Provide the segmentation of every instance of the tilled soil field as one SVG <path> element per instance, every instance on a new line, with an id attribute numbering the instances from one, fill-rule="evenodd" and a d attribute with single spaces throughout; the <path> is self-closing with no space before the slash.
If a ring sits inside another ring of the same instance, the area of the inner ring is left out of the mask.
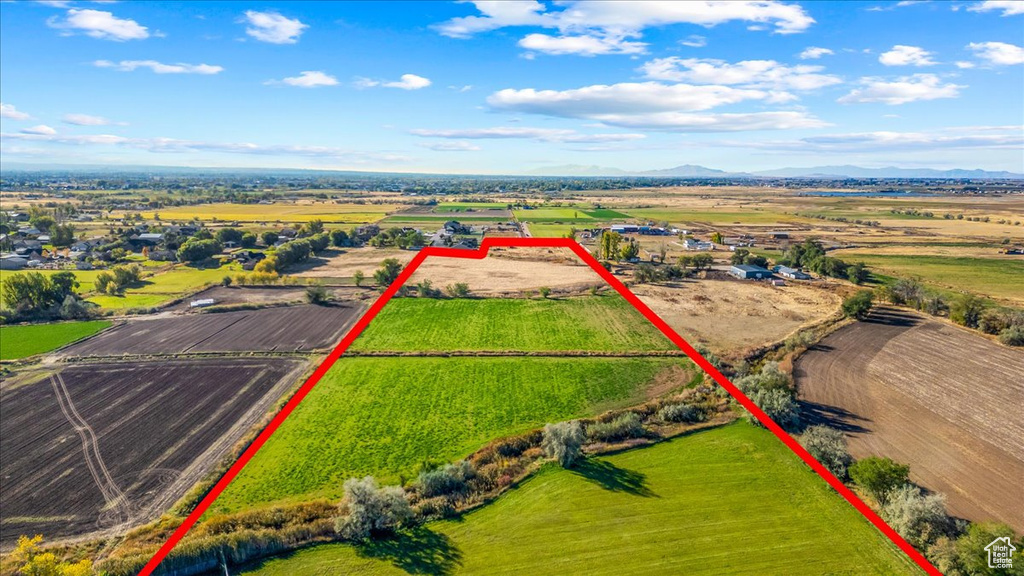
<path id="1" fill-rule="evenodd" d="M 168 354 L 210 352 L 283 352 L 317 350 L 332 347 L 363 311 L 363 304 L 346 301 L 343 305 L 327 306 L 300 306 L 132 320 L 64 350 L 61 355 L 70 357 L 92 356 Z"/>
<path id="2" fill-rule="evenodd" d="M 0 419 L 0 509 L 4 510 L 0 530 L 0 542 L 7 546 L 21 534 L 44 534 L 48 540 L 93 532 L 116 533 L 159 516 L 210 469 L 298 378 L 307 361 L 281 358 L 250 358 L 136 363 L 87 364 L 73 366 L 30 383 L 0 388 L 2 415 Z"/>
<path id="3" fill-rule="evenodd" d="M 235 305 L 258 305 L 292 303 L 300 303 L 305 301 L 305 286 L 214 286 L 191 296 L 174 306 L 173 310 L 200 313 L 199 309 L 190 308 L 190 302 L 202 299 L 213 299 L 216 306 Z M 334 287 L 326 289 L 335 299 L 349 300 L 373 293 L 368 288 L 344 287 Z"/>
<path id="4" fill-rule="evenodd" d="M 873 313 L 869 321 L 856 323 L 831 335 L 796 361 L 795 374 L 800 396 L 811 419 L 840 428 L 850 436 L 850 451 L 855 457 L 886 456 L 911 465 L 911 479 L 926 488 L 947 495 L 950 513 L 974 521 L 1001 520 L 1020 531 L 1024 529 L 1024 413 L 1024 351 L 1005 347 L 958 328 L 908 312 L 884 308 Z"/>

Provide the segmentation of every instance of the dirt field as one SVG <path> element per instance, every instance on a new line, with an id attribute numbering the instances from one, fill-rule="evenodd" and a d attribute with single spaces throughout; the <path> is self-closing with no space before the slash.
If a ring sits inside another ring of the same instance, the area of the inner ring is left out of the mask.
<path id="1" fill-rule="evenodd" d="M 147 355 L 207 352 L 284 351 L 318 350 L 332 347 L 364 310 L 362 303 L 347 302 L 342 305 L 328 306 L 314 306 L 310 305 L 132 320 L 61 351 L 62 356 L 105 356 L 127 354 Z"/>
<path id="2" fill-rule="evenodd" d="M 173 308 L 176 310 L 199 313 L 197 309 L 190 308 L 189 302 L 200 299 L 213 298 L 218 306 L 226 305 L 249 304 L 257 305 L 305 302 L 305 287 L 299 286 L 275 286 L 271 287 L 263 286 L 235 286 L 229 287 L 215 286 L 196 294 L 185 300 Z M 335 299 L 344 300 L 356 299 L 367 293 L 374 294 L 369 289 L 350 287 L 335 287 L 327 289 L 333 294 Z"/>
<path id="3" fill-rule="evenodd" d="M 412 284 L 428 279 L 436 286 L 441 287 L 458 282 L 467 283 L 474 294 L 491 296 L 506 295 L 520 295 L 523 290 L 534 290 L 545 286 L 557 291 L 568 291 L 595 286 L 604 286 L 605 282 L 587 265 L 567 249 L 527 248 L 493 248 L 485 259 L 476 260 L 436 257 L 429 257 L 417 270 L 410 280 Z"/>
<path id="4" fill-rule="evenodd" d="M 373 272 L 379 268 L 382 261 L 388 258 L 396 258 L 405 265 L 418 253 L 410 250 L 386 249 L 368 247 L 347 249 L 343 252 L 337 252 L 329 258 L 313 258 L 308 261 L 289 270 L 289 276 L 313 278 L 349 278 L 358 270 L 365 274 L 368 284 L 373 282 Z"/>
<path id="5" fill-rule="evenodd" d="M 783 287 L 774 287 L 762 282 L 719 279 L 685 281 L 676 287 L 644 285 L 633 286 L 631 290 L 671 326 L 690 342 L 703 342 L 717 353 L 732 355 L 748 349 L 780 340 L 801 326 L 829 316 L 838 309 L 842 299 L 830 291 L 806 284 L 791 283 Z"/>
<path id="6" fill-rule="evenodd" d="M 245 359 L 78 365 L 32 381 L 0 389 L 2 416 L 0 423 L 0 475 L 1 543 L 8 544 L 20 534 L 45 534 L 48 540 L 92 532 L 116 533 L 155 518 L 179 498 L 259 420 L 274 401 L 292 385 L 307 363 L 303 359 Z"/>
<path id="7" fill-rule="evenodd" d="M 911 479 L 929 489 L 947 495 L 950 513 L 975 521 L 996 519 L 1008 523 L 1020 532 L 1024 526 L 1024 424 L 1024 351 L 1004 347 L 958 328 L 908 312 L 882 308 L 867 322 L 856 323 L 833 334 L 797 360 L 795 374 L 801 397 L 812 418 L 845 430 L 850 437 L 850 450 L 856 458 L 874 455 L 887 456 L 911 466 Z"/>

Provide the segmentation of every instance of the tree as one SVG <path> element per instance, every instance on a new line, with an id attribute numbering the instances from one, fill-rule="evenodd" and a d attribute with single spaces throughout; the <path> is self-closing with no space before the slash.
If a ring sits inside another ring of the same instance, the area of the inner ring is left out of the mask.
<path id="1" fill-rule="evenodd" d="M 695 255 L 691 259 L 691 263 L 695 271 L 708 270 L 713 263 L 713 257 L 711 254 L 704 253 Z"/>
<path id="2" fill-rule="evenodd" d="M 956 543 L 957 554 L 966 574 L 983 576 L 1013 574 L 1020 574 L 1024 572 L 1019 562 L 1014 562 L 1012 571 L 1001 568 L 989 568 L 987 560 L 987 554 L 985 547 L 996 539 L 1005 537 L 1010 539 L 1018 550 L 1024 549 L 1024 538 L 1017 537 L 1012 528 L 1004 524 L 992 522 L 971 524 L 964 535 L 959 538 Z"/>
<path id="3" fill-rule="evenodd" d="M 76 228 L 72 225 L 68 224 L 69 225 L 57 225 L 52 228 L 51 235 L 51 244 L 57 247 L 62 247 L 71 245 L 74 241 Z"/>
<path id="4" fill-rule="evenodd" d="M 870 274 L 863 262 L 858 262 L 858 263 L 851 265 L 847 268 L 847 277 L 850 282 L 859 285 L 864 283 L 870 278 Z"/>
<path id="5" fill-rule="evenodd" d="M 223 244 L 229 242 L 240 243 L 243 234 L 240 230 L 233 228 L 220 228 L 215 235 L 216 240 Z"/>
<path id="6" fill-rule="evenodd" d="M 861 320 L 866 318 L 872 307 L 874 293 L 870 290 L 861 290 L 853 295 L 845 299 L 842 305 L 842 311 L 848 317 L 854 318 Z"/>
<path id="7" fill-rule="evenodd" d="M 48 277 L 38 272 L 18 273 L 5 278 L 2 291 L 3 301 L 7 308 L 21 312 L 31 314 L 50 311 L 55 307 L 63 303 L 68 295 L 75 295 L 74 291 L 79 285 L 73 273 L 65 271 L 55 273 Z"/>
<path id="8" fill-rule="evenodd" d="M 796 401 L 791 390 L 783 389 L 758 389 L 748 396 L 769 418 L 785 430 L 790 431 L 798 429 L 801 417 L 799 405 Z M 749 420 L 756 425 L 761 426 L 760 421 L 750 415 Z"/>
<path id="9" fill-rule="evenodd" d="M 330 232 L 331 245 L 338 247 L 348 246 L 350 242 L 349 235 L 343 230 L 339 229 L 335 229 Z"/>
<path id="10" fill-rule="evenodd" d="M 606 260 L 612 259 L 618 254 L 619 246 L 622 240 L 622 236 L 618 233 L 610 230 L 606 230 L 602 232 L 599 244 L 600 248 L 601 259 Z"/>
<path id="11" fill-rule="evenodd" d="M 907 541 L 918 549 L 925 549 L 940 537 L 950 535 L 953 530 L 953 522 L 946 512 L 944 496 L 936 494 L 924 495 L 920 488 L 908 483 L 892 491 L 881 511 L 882 518 Z"/>
<path id="12" fill-rule="evenodd" d="M 414 514 L 401 486 L 392 486 L 380 487 L 374 477 L 368 476 L 362 479 L 350 479 L 344 483 L 345 498 L 343 506 L 347 509 L 348 514 L 337 518 L 335 525 L 337 533 L 344 539 L 355 541 L 364 541 L 374 536 L 392 533 L 412 520 Z"/>
<path id="13" fill-rule="evenodd" d="M 318 234 L 322 233 L 324 229 L 324 225 L 322 219 L 311 219 L 305 226 L 306 231 L 311 235 Z"/>
<path id="14" fill-rule="evenodd" d="M 244 248 L 248 249 L 252 248 L 256 245 L 257 241 L 257 237 L 254 233 L 250 232 L 246 232 L 242 234 L 240 241 L 240 245 Z"/>
<path id="15" fill-rule="evenodd" d="M 877 501 L 884 506 L 890 493 L 894 490 L 908 483 L 909 479 L 909 466 L 900 464 L 888 458 L 870 457 L 856 462 L 849 467 L 849 475 L 852 480 L 866 491 Z"/>
<path id="16" fill-rule="evenodd" d="M 1010 326 L 999 333 L 999 341 L 1003 344 L 1009 346 L 1024 346 L 1024 326 Z"/>
<path id="17" fill-rule="evenodd" d="M 822 425 L 816 425 L 807 428 L 800 438 L 801 443 L 813 457 L 838 478 L 842 481 L 846 479 L 849 465 L 853 462 L 848 450 L 846 438 L 841 431 Z"/>
<path id="18" fill-rule="evenodd" d="M 740 265 L 746 263 L 746 258 L 750 255 L 750 251 L 744 248 L 737 248 L 732 254 L 730 258 L 730 263 L 733 265 Z"/>
<path id="19" fill-rule="evenodd" d="M 546 455 L 556 459 L 563 468 L 570 468 L 583 458 L 582 446 L 585 440 L 585 436 L 582 426 L 578 420 L 545 425 L 541 446 Z"/>
<path id="20" fill-rule="evenodd" d="M 537 289 L 539 293 L 542 298 L 547 298 L 550 296 L 551 292 L 551 288 L 550 288 L 546 286 L 543 286 Z"/>
<path id="21" fill-rule="evenodd" d="M 950 307 L 950 311 L 949 316 L 951 320 L 959 324 L 972 328 L 977 327 L 985 309 L 984 301 L 978 297 L 971 294 L 965 294 L 954 300 Z"/>
<path id="22" fill-rule="evenodd" d="M 260 234 L 260 238 L 263 244 L 268 247 L 272 245 L 278 241 L 279 237 L 278 233 L 271 231 L 265 231 Z"/>
<path id="23" fill-rule="evenodd" d="M 89 311 L 79 298 L 73 294 L 68 294 L 65 298 L 59 310 L 59 316 L 65 320 L 70 320 L 87 318 L 89 315 Z"/>
<path id="24" fill-rule="evenodd" d="M 55 219 L 51 215 L 41 214 L 30 219 L 30 225 L 44 233 L 49 234 L 56 223 Z"/>
<path id="25" fill-rule="evenodd" d="M 198 240 L 194 237 L 186 241 L 178 250 L 176 254 L 178 260 L 184 262 L 196 262 L 208 259 L 222 251 L 222 246 L 219 241 L 212 239 Z"/>
<path id="26" fill-rule="evenodd" d="M 639 256 L 640 248 L 638 243 L 634 240 L 630 239 L 627 243 L 622 246 L 619 253 L 621 261 L 631 261 Z"/>
<path id="27" fill-rule="evenodd" d="M 365 278 L 364 272 L 360 270 L 356 270 L 353 274 L 353 279 L 355 286 L 359 287 L 362 283 Z"/>
<path id="28" fill-rule="evenodd" d="M 724 238 L 721 233 L 716 231 L 710 237 L 711 242 L 718 244 L 724 244 Z"/>
<path id="29" fill-rule="evenodd" d="M 230 286 L 231 285 L 233 281 L 231 276 L 229 275 L 225 275 L 222 279 L 221 284 L 226 287 Z"/>
<path id="30" fill-rule="evenodd" d="M 388 258 L 383 261 L 381 267 L 374 274 L 375 281 L 379 287 L 383 289 L 391 285 L 397 279 L 401 272 L 403 267 L 401 263 L 396 258 Z"/>

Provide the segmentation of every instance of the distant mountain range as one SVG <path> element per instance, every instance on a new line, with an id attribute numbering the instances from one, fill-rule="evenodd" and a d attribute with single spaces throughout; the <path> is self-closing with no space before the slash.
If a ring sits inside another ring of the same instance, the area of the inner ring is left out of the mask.
<path id="1" fill-rule="evenodd" d="M 666 169 L 630 172 L 615 168 L 592 165 L 565 165 L 542 168 L 531 171 L 530 175 L 556 176 L 609 177 L 638 176 L 642 177 L 705 178 L 753 178 L 757 177 L 796 178 L 915 178 L 990 179 L 1024 179 L 1024 174 L 1005 171 L 995 171 L 958 169 L 942 170 L 923 168 L 899 168 L 895 167 L 867 168 L 849 165 L 800 168 L 788 168 L 751 172 L 729 172 L 696 165 L 688 164 Z"/>

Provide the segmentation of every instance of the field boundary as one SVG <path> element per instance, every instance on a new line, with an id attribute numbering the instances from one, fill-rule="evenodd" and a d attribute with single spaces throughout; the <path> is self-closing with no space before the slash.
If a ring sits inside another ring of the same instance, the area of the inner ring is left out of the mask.
<path id="1" fill-rule="evenodd" d="M 409 279 L 420 265 L 430 256 L 479 260 L 485 258 L 492 247 L 529 247 L 570 249 L 693 361 L 709 375 L 782 442 L 920 567 L 929 574 L 941 576 L 940 572 L 919 552 L 905 540 L 848 487 L 820 463 L 796 440 L 771 419 L 716 368 L 645 304 L 583 247 L 572 238 L 508 238 L 484 238 L 479 248 L 475 250 L 433 247 L 422 248 L 391 284 L 349 330 L 345 336 L 199 503 L 155 554 L 140 572 L 140 576 L 150 576 L 167 555 L 196 523 L 219 496 L 341 356 Z"/>

